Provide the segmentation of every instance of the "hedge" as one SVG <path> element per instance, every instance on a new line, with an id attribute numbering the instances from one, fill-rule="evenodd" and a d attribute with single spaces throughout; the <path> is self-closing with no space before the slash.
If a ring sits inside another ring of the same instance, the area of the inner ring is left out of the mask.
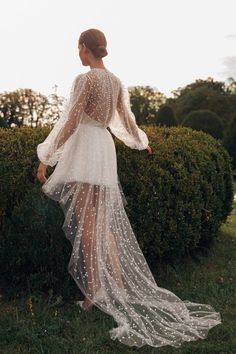
<path id="1" fill-rule="evenodd" d="M 218 140 L 203 132 L 184 127 L 159 127 L 153 126 L 140 126 L 147 134 L 154 152 L 151 156 L 145 150 L 141 151 L 130 149 L 114 137 L 117 152 L 118 174 L 127 202 L 125 208 L 140 246 L 152 270 L 161 262 L 172 262 L 188 255 L 193 255 L 201 249 L 208 249 L 216 237 L 219 228 L 232 210 L 233 192 L 233 180 L 230 156 Z M 71 245 L 62 230 L 64 215 L 57 202 L 49 199 L 40 191 L 41 183 L 35 178 L 39 162 L 36 153 L 36 146 L 49 134 L 49 128 L 40 128 L 20 127 L 11 129 L 0 128 L 1 201 L 0 208 L 0 260 L 2 288 L 9 292 L 19 289 L 25 290 L 29 286 L 34 289 L 45 290 L 51 288 L 59 292 L 68 292 L 72 289 L 78 291 L 67 270 L 71 249 Z M 49 175 L 53 172 L 53 168 L 49 166 Z"/>
<path id="2" fill-rule="evenodd" d="M 222 139 L 224 132 L 223 134 L 224 128 L 223 123 L 221 119 L 216 113 L 206 109 L 201 109 L 203 110 L 194 110 L 192 111 L 187 115 L 182 123 L 183 126 L 188 127 L 189 127 L 196 130 L 200 130 L 211 135 L 213 137 L 217 139 Z"/>

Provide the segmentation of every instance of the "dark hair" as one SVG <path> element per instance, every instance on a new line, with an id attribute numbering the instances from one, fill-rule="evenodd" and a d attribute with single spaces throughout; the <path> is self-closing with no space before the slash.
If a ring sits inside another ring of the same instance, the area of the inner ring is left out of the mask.
<path id="1" fill-rule="evenodd" d="M 106 48 L 107 44 L 107 42 L 104 33 L 97 29 L 92 28 L 82 32 L 79 38 L 79 44 L 80 44 L 84 43 L 85 45 L 92 53 L 96 58 L 100 58 L 105 57 L 108 53 Z"/>

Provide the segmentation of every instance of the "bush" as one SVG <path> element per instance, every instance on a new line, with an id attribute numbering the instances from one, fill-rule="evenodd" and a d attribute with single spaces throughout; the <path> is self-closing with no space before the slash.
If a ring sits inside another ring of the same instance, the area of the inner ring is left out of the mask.
<path id="1" fill-rule="evenodd" d="M 232 162 L 233 168 L 236 168 L 236 116 L 235 116 L 225 133 L 225 135 L 223 139 L 223 144 L 225 148 L 226 148 L 232 158 Z"/>
<path id="2" fill-rule="evenodd" d="M 204 131 L 204 132 L 209 134 L 212 136 L 217 139 L 222 139 L 223 135 L 223 128 L 224 130 L 223 124 L 219 116 L 215 113 L 209 110 L 194 110 L 196 111 L 191 111 L 186 117 L 183 122 L 182 125 L 187 127 L 191 127 L 192 129 Z"/>
<path id="3" fill-rule="evenodd" d="M 7 288 L 11 285 L 7 292 L 15 291 L 14 288 L 27 289 L 29 280 L 32 289 L 45 289 L 52 288 L 56 291 L 60 289 L 62 283 L 71 285 L 73 291 L 73 281 L 67 271 L 66 263 L 68 263 L 71 247 L 65 238 L 61 228 L 63 220 L 63 213 L 52 200 L 48 199 L 39 189 L 40 184 L 36 177 L 38 162 L 36 151 L 36 145 L 43 140 L 50 130 L 47 128 L 41 129 L 23 127 L 11 129 L 0 129 L 0 145 L 2 153 L 0 163 L 2 173 L 0 179 L 1 187 L 0 221 L 1 228 L 0 245 L 1 284 Z M 63 290 L 65 294 L 70 292 L 70 287 L 66 285 Z M 53 169 L 49 166 L 49 175 Z"/>
<path id="4" fill-rule="evenodd" d="M 154 154 L 148 155 L 146 151 L 131 150 L 115 138 L 118 162 L 118 174 L 127 200 L 126 211 L 140 246 L 150 266 L 155 268 L 159 261 L 169 261 L 180 259 L 188 254 L 192 255 L 201 247 L 207 248 L 215 238 L 220 225 L 225 221 L 232 209 L 233 191 L 233 181 L 229 155 L 220 143 L 207 134 L 187 128 L 159 128 L 155 126 L 143 127 L 149 137 Z M 52 288 L 56 291 L 67 293 L 79 291 L 73 280 L 67 272 L 67 268 L 72 246 L 64 236 L 62 229 L 64 215 L 58 204 L 45 196 L 40 190 L 41 184 L 36 178 L 38 163 L 36 147 L 48 134 L 49 128 L 38 128 L 22 127 L 11 129 L 0 128 L 1 168 L 2 172 L 1 177 L 2 195 L 0 208 L 1 236 L 0 255 L 1 281 L 6 291 L 18 291 L 29 286 L 35 289 L 45 289 Z M 54 169 L 49 166 L 49 175 Z"/>
<path id="5" fill-rule="evenodd" d="M 155 124 L 156 124 L 160 126 L 164 126 L 164 125 L 168 127 L 173 126 L 177 126 L 177 121 L 174 112 L 171 107 L 166 105 L 163 105 L 158 109 L 155 120 Z"/>

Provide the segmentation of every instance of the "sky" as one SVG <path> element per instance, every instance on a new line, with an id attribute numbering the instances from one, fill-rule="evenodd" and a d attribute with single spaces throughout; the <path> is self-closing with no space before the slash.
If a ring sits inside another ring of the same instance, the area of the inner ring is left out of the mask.
<path id="1" fill-rule="evenodd" d="M 48 95 L 54 92 L 54 85 L 58 85 L 57 94 L 68 97 L 70 88 L 75 77 L 90 70 L 90 66 L 83 66 L 79 57 L 78 46 L 78 41 L 80 33 L 90 28 L 97 28 L 106 35 L 108 56 L 103 58 L 103 62 L 106 68 L 118 76 L 127 87 L 140 85 L 144 86 L 148 85 L 162 92 L 168 97 L 172 96 L 171 92 L 198 79 L 206 79 L 212 76 L 215 80 L 226 81 L 228 77 L 233 77 L 236 81 L 236 0 L 88 0 L 1 0 L 0 24 L 1 61 L 0 70 L 0 92 L 11 91 L 21 88 L 30 88 L 37 92 Z"/>

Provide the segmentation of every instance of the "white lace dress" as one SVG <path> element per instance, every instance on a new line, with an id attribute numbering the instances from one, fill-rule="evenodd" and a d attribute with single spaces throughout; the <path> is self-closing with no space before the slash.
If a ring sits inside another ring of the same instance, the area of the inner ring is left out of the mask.
<path id="1" fill-rule="evenodd" d="M 107 128 L 130 148 L 142 150 L 148 146 L 148 138 L 144 131 L 139 128 L 130 107 L 129 93 L 119 78 L 107 69 L 94 68 L 86 73 L 78 75 L 74 80 L 69 98 L 62 114 L 45 140 L 37 146 L 37 156 L 45 165 L 56 166 L 53 172 L 42 186 L 42 190 L 49 198 L 58 201 L 64 212 L 65 219 L 62 227 L 73 248 L 68 268 L 69 272 L 84 295 L 93 300 L 96 306 L 113 317 L 118 326 L 109 330 L 110 337 L 130 346 L 142 347 L 144 345 L 159 347 L 168 345 L 178 347 L 185 341 L 191 341 L 205 338 L 211 328 L 221 323 L 221 316 L 211 305 L 192 302 L 178 298 L 174 293 L 157 285 L 137 241 L 124 208 L 125 200 L 117 173 L 116 150 L 112 135 Z"/>

